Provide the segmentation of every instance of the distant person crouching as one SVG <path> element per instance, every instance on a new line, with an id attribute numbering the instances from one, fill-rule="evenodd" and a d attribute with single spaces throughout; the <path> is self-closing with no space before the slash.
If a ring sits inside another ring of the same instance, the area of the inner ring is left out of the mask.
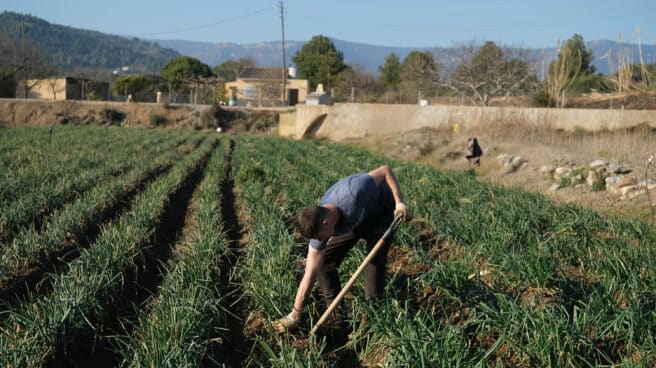
<path id="1" fill-rule="evenodd" d="M 475 166 L 480 166 L 480 157 L 484 154 L 480 146 L 476 137 L 471 137 L 468 141 L 468 145 L 465 157 L 469 162 L 471 164 Z"/>

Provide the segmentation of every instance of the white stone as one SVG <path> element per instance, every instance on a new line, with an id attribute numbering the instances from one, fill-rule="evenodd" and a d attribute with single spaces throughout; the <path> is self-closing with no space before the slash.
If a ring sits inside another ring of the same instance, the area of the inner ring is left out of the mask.
<path id="1" fill-rule="evenodd" d="M 555 169 L 555 173 L 559 175 L 567 174 L 567 173 L 571 172 L 571 169 L 567 167 L 559 167 Z"/>
<path id="2" fill-rule="evenodd" d="M 640 190 L 634 190 L 625 195 L 623 199 L 632 199 L 646 194 L 646 190 L 642 189 Z"/>
<path id="3" fill-rule="evenodd" d="M 588 186 L 593 186 L 596 180 L 597 181 L 599 177 L 599 175 L 596 171 L 592 170 L 591 169 L 588 173 L 588 175 L 586 181 Z"/>
<path id="4" fill-rule="evenodd" d="M 500 165 L 504 165 L 513 161 L 513 156 L 508 154 L 501 154 L 497 156 L 497 161 L 498 161 Z"/>
<path id="5" fill-rule="evenodd" d="M 511 162 L 512 166 L 516 169 L 522 167 L 522 165 L 526 163 L 526 160 L 525 160 L 518 156 L 514 156 Z"/>
<path id="6" fill-rule="evenodd" d="M 596 168 L 606 166 L 608 165 L 608 162 L 604 160 L 599 160 L 599 159 L 590 163 L 589 166 L 591 168 Z"/>
<path id="7" fill-rule="evenodd" d="M 632 186 L 626 186 L 618 189 L 619 192 L 621 196 L 621 199 L 626 199 L 628 194 L 629 193 L 635 189 L 636 189 L 636 186 L 634 185 L 630 185 Z"/>

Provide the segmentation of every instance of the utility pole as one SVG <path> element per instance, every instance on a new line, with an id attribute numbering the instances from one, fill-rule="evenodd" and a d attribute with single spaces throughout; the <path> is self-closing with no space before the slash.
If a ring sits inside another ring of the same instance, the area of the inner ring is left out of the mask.
<path id="1" fill-rule="evenodd" d="M 286 83 L 287 77 L 286 63 L 285 46 L 284 23 L 284 4 L 283 0 L 280 0 L 278 5 L 280 9 L 281 28 L 282 40 L 281 38 L 282 54 L 282 62 L 283 84 L 282 92 L 283 96 L 283 102 L 286 107 L 287 103 Z"/>
<path id="2" fill-rule="evenodd" d="M 16 41 L 16 45 L 15 50 L 20 48 L 20 53 L 21 63 L 23 66 L 22 78 L 19 78 L 22 80 L 17 80 L 19 76 L 17 72 L 18 64 L 18 56 L 16 56 L 15 65 L 14 83 L 15 87 L 22 82 L 23 86 L 25 99 L 28 95 L 27 84 L 28 86 L 27 78 L 31 68 L 27 67 L 29 64 L 27 48 L 27 24 L 23 21 L 20 25 L 20 41 Z M 16 51 L 14 55 L 17 55 Z"/>

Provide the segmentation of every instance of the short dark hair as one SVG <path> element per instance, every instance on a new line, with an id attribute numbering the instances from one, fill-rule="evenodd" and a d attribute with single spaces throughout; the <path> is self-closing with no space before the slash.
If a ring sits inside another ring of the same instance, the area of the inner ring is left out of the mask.
<path id="1" fill-rule="evenodd" d="M 297 216 L 296 227 L 299 232 L 306 238 L 314 238 L 320 230 L 320 225 L 325 217 L 327 211 L 324 207 L 318 206 L 311 206 L 303 209 L 299 212 Z"/>

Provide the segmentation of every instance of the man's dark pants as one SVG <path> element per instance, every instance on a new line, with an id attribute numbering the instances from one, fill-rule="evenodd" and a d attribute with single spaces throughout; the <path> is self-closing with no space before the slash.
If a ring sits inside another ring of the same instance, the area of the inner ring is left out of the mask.
<path id="1" fill-rule="evenodd" d="M 367 254 L 376 245 L 393 220 L 394 203 L 384 210 L 385 215 L 362 224 L 351 233 L 333 237 L 324 250 L 323 264 L 320 268 L 317 275 L 321 291 L 328 304 L 334 300 L 341 290 L 341 284 L 338 272 L 339 267 L 349 251 L 361 239 L 365 239 L 367 247 Z M 385 282 L 385 273 L 387 262 L 387 255 L 393 236 L 389 236 L 365 270 L 365 298 L 372 298 L 380 297 L 384 294 Z"/>

